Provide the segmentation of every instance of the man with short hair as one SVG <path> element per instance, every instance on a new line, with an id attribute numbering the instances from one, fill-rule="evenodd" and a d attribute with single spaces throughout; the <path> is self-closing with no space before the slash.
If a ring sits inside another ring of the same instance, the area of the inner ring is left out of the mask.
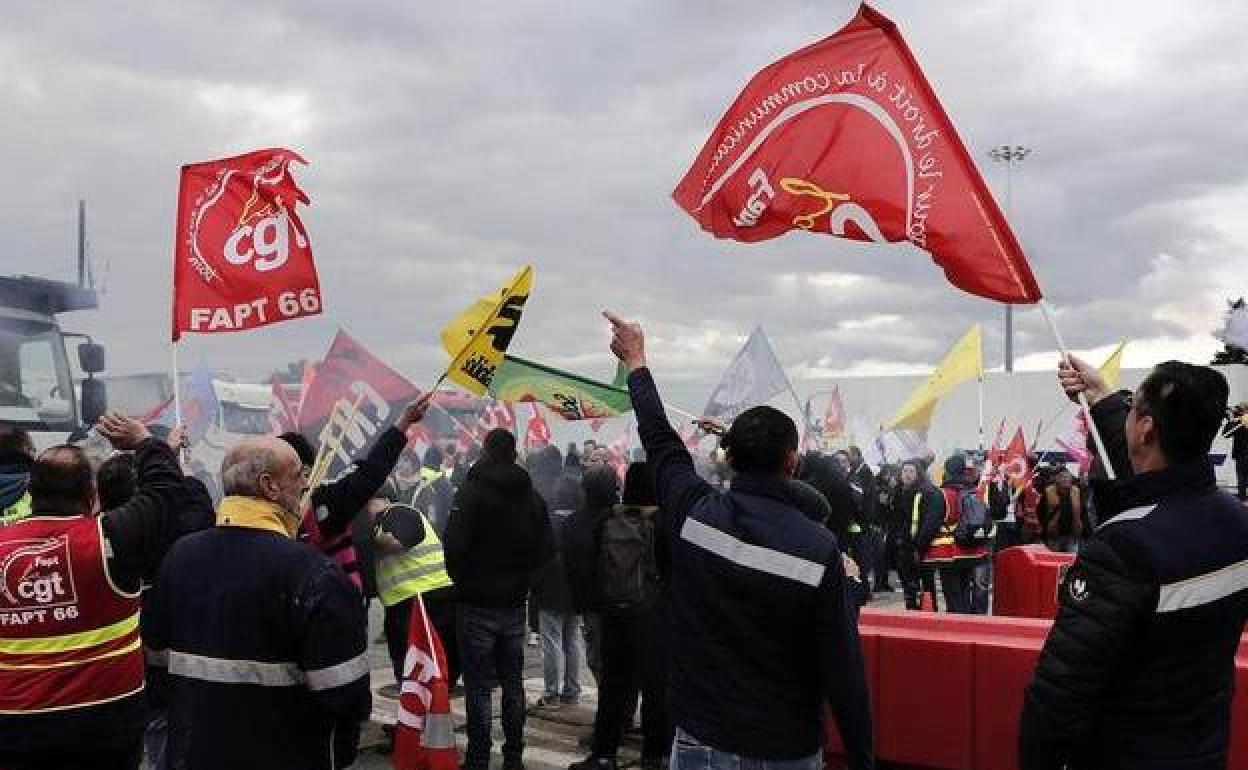
<path id="1" fill-rule="evenodd" d="M 874 767 L 871 716 L 856 617 L 835 536 L 808 518 L 796 506 L 790 481 L 798 466 L 798 435 L 794 421 L 772 407 L 753 407 L 737 417 L 722 440 L 734 475 L 729 492 L 719 492 L 698 476 L 685 444 L 669 423 L 647 365 L 642 327 L 607 314 L 613 328 L 612 350 L 630 371 L 628 383 L 641 441 L 655 473 L 658 498 L 671 543 L 672 584 L 669 706 L 677 732 L 670 761 L 673 770 L 744 766 L 815 770 L 822 765 L 821 745 L 824 704 L 830 704 L 852 770 Z"/>
<path id="2" fill-rule="evenodd" d="M 0 424 L 0 526 L 13 523 L 30 515 L 30 498 L 27 488 L 31 467 L 34 462 L 35 449 L 29 433 L 19 426 Z"/>
<path id="3" fill-rule="evenodd" d="M 1060 608 L 1025 696 L 1020 729 L 1019 757 L 1022 770 L 1126 770 L 1211 770 L 1226 767 L 1237 651 L 1248 614 L 1248 514 L 1236 500 L 1218 489 L 1208 454 L 1222 422 L 1228 395 L 1227 381 L 1216 369 L 1170 361 L 1156 366 L 1133 395 L 1111 392 L 1096 368 L 1074 358 L 1059 368 L 1059 381 L 1072 400 L 1085 392 L 1119 478 L 1116 482 L 1093 480 L 1093 499 L 1102 524 L 1082 549 L 1059 587 Z"/>
<path id="4" fill-rule="evenodd" d="M 101 419 L 98 431 L 118 449 L 135 450 L 136 490 L 131 500 L 96 517 L 97 491 L 91 465 L 82 449 L 64 444 L 44 451 L 30 468 L 31 515 L 0 530 L 0 766 L 8 770 L 46 770 L 50 768 L 98 768 L 102 770 L 135 770 L 140 763 L 147 705 L 144 695 L 144 661 L 139 632 L 139 591 L 142 578 L 153 573 L 178 530 L 177 510 L 184 482 L 172 446 L 153 439 L 141 423 L 116 414 Z M 180 441 L 181 430 L 171 440 Z"/>
<path id="5" fill-rule="evenodd" d="M 470 468 L 454 499 L 443 542 L 446 567 L 455 586 L 459 604 L 457 630 L 466 694 L 467 747 L 463 766 L 472 770 L 486 770 L 491 752 L 491 692 L 494 680 L 502 687 L 501 716 L 505 742 L 502 750 L 504 770 L 523 769 L 525 702 L 523 664 L 526 624 L 525 603 L 538 571 L 554 556 L 553 539 L 545 503 L 535 490 L 527 472 L 516 463 L 515 435 L 503 429 L 493 429 L 484 437 L 482 458 Z"/>
<path id="6" fill-rule="evenodd" d="M 246 767 L 328 770 L 349 765 L 355 759 L 361 722 L 369 717 L 371 700 L 365 614 L 359 596 L 337 566 L 315 549 L 294 539 L 301 521 L 300 503 L 307 483 L 300 457 L 288 443 L 276 437 L 256 437 L 240 442 L 225 455 L 221 476 L 225 493 L 214 528 L 183 538 L 172 548 L 161 569 L 149 610 L 149 661 L 166 667 L 170 765 L 188 770 Z"/>

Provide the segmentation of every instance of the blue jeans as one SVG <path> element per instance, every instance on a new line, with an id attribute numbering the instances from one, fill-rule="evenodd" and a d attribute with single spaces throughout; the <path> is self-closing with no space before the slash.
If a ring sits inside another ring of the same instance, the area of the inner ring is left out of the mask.
<path id="1" fill-rule="evenodd" d="M 491 748 L 491 693 L 494 681 L 502 687 L 501 720 L 505 741 L 502 752 L 505 760 L 520 760 L 524 747 L 523 736 L 526 703 L 523 682 L 524 647 L 527 629 L 525 607 L 505 608 L 491 608 L 460 605 L 457 621 L 458 640 L 466 694 L 466 729 L 468 741 L 464 761 L 465 768 L 488 768 Z"/>
<path id="2" fill-rule="evenodd" d="M 772 760 L 748 758 L 715 749 L 703 744 L 681 729 L 677 728 L 670 761 L 670 770 L 819 770 L 822 766 L 822 757 L 820 751 L 806 758 L 794 760 Z"/>
<path id="3" fill-rule="evenodd" d="M 540 613 L 540 628 L 543 654 L 544 696 L 551 698 L 562 696 L 576 699 L 582 693 L 579 679 L 582 655 L 580 640 L 580 617 L 574 613 L 550 612 L 543 609 Z"/>

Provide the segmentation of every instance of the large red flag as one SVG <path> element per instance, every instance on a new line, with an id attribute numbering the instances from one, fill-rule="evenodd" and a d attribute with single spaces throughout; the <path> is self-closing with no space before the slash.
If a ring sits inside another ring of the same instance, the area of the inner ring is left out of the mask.
<path id="1" fill-rule="evenodd" d="M 748 242 L 770 239 L 796 228 L 882 244 L 912 243 L 930 254 L 955 286 L 974 294 L 1012 304 L 1038 302 L 1042 293 L 1015 238 L 953 126 L 895 25 L 865 3 L 850 24 L 831 36 L 779 60 L 756 75 L 725 114 L 674 193 L 674 200 L 714 236 Z"/>
<path id="2" fill-rule="evenodd" d="M 322 312 L 319 282 L 307 233 L 296 211 L 296 204 L 310 202 L 291 175 L 290 162 L 306 163 L 299 155 L 287 149 L 266 149 L 234 157 L 186 165 L 181 171 L 174 254 L 173 341 L 177 341 L 184 332 L 208 333 L 238 331 Z"/>
<path id="3" fill-rule="evenodd" d="M 403 668 L 404 679 L 401 685 L 392 764 L 395 770 L 457 770 L 458 760 L 450 711 L 449 687 L 446 678 L 447 665 L 442 643 L 427 617 L 422 599 L 413 600 L 409 629 L 409 645 Z"/>
<path id="4" fill-rule="evenodd" d="M 419 395 L 418 389 L 341 329 L 335 337 L 323 362 L 316 367 L 316 375 L 303 397 L 298 417 L 300 430 L 315 443 L 328 440 L 332 436 L 342 436 L 340 443 L 328 443 L 332 450 L 329 469 L 325 478 L 335 478 L 368 446 L 379 431 L 393 422 L 401 408 Z M 330 417 L 337 414 L 337 423 L 331 426 Z"/>

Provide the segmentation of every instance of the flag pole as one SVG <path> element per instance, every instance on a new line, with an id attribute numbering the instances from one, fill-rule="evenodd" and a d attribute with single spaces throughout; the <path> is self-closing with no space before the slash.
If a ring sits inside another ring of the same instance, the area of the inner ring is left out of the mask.
<path id="1" fill-rule="evenodd" d="M 978 420 L 979 448 L 982 454 L 985 450 L 984 404 L 985 398 L 984 374 L 982 368 L 978 378 Z"/>
<path id="2" fill-rule="evenodd" d="M 171 360 L 175 414 L 175 427 L 182 424 L 182 414 L 180 392 L 178 354 L 178 349 L 179 343 L 175 340 L 171 346 Z"/>
<path id="3" fill-rule="evenodd" d="M 1091 407 L 1084 392 L 1079 392 L 1078 401 L 1086 416 L 1090 433 L 1093 438 L 1098 454 L 1107 477 L 1111 481 L 1117 478 L 1102 437 L 1091 414 Z M 1046 300 L 1040 298 L 1039 303 L 1042 313 L 1054 336 L 1063 360 L 1069 363 L 1072 359 L 1056 323 L 1049 305 Z"/>

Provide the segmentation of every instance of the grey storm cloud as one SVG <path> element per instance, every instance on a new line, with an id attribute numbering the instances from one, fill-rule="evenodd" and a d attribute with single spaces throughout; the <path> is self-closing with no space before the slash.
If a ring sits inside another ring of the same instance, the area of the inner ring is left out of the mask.
<path id="1" fill-rule="evenodd" d="M 291 146 L 311 162 L 295 174 L 313 202 L 302 214 L 312 235 L 327 306 L 326 316 L 244 334 L 189 338 L 183 357 L 258 378 L 285 361 L 321 355 L 340 324 L 420 384 L 446 363 L 436 333 L 459 309 L 529 261 L 537 267 L 536 288 L 515 346 L 526 355 L 605 376 L 611 371 L 599 310 L 607 306 L 646 321 L 657 367 L 683 383 L 710 386 L 755 323 L 764 324 L 784 364 L 796 372 L 849 370 L 864 362 L 928 365 L 972 322 L 985 322 L 990 363 L 999 357 L 1001 308 L 948 287 L 931 260 L 800 234 L 750 246 L 712 240 L 673 205 L 669 194 L 721 114 L 752 74 L 776 58 L 835 31 L 854 11 L 850 2 L 565 2 L 417 4 L 386 2 L 7 4 L 0 13 L 0 159 L 0 271 L 68 275 L 72 269 L 74 200 L 88 199 L 93 265 L 108 286 L 102 311 L 71 320 L 109 345 L 114 372 L 164 369 L 177 169 L 182 164 L 269 146 Z M 1019 142 L 1035 148 L 1014 179 L 1014 223 L 1073 346 L 1091 347 L 1124 337 L 1191 336 L 1199 307 L 1244 289 L 1223 284 L 1244 262 L 1243 242 L 1209 227 L 1218 200 L 1243 194 L 1248 168 L 1248 90 L 1241 84 L 1248 53 L 1236 38 L 1248 25 L 1248 8 L 1241 3 L 1061 2 L 1038 4 L 992 0 L 918 5 L 889 0 L 878 6 L 899 24 L 990 184 L 1004 198 L 1004 174 L 986 155 L 993 144 Z M 1037 311 L 1019 312 L 1019 353 L 1053 347 Z"/>

